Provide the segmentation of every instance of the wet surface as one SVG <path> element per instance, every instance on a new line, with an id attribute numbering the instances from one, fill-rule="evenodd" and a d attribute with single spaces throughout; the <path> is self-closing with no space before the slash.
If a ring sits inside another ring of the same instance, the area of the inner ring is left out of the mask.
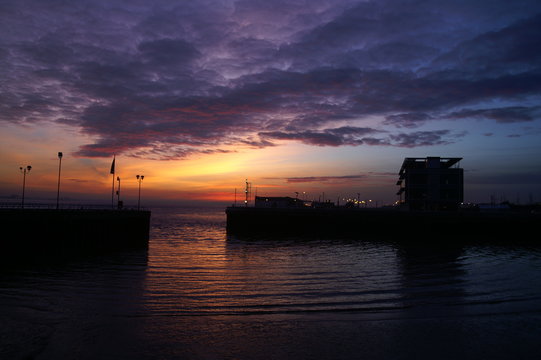
<path id="1" fill-rule="evenodd" d="M 221 209 L 155 209 L 153 215 L 149 250 L 129 251 L 63 264 L 0 273 L 0 358 L 13 359 L 164 359 L 173 358 L 206 359 L 246 358 L 255 359 L 296 358 L 314 359 L 389 358 L 539 358 L 541 350 L 538 340 L 541 330 L 541 248 L 529 246 L 437 246 L 405 246 L 384 238 L 313 238 L 309 239 L 260 237 L 252 238 L 225 235 L 225 216 Z"/>

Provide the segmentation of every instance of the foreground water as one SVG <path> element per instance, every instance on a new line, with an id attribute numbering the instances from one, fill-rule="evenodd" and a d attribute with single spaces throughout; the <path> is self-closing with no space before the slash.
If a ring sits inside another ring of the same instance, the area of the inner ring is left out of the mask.
<path id="1" fill-rule="evenodd" d="M 0 359 L 7 359 L 408 359 L 541 358 L 541 248 L 534 246 L 491 245 L 421 246 L 406 245 L 385 238 L 384 229 L 380 238 L 366 238 L 360 233 L 356 239 L 244 237 L 226 236 L 224 209 L 154 209 L 149 250 L 126 252 L 77 261 L 69 264 L 21 269 L 0 274 Z"/>

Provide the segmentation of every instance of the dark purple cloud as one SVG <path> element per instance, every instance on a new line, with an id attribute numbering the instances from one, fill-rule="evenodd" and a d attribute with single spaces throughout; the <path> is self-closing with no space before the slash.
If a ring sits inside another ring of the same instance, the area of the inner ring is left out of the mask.
<path id="1" fill-rule="evenodd" d="M 364 174 L 347 175 L 315 176 L 297 177 L 275 178 L 266 178 L 264 179 L 279 180 L 283 180 L 288 183 L 312 183 L 310 182 L 319 183 L 348 183 L 362 181 L 372 178 L 377 178 L 388 177 L 395 178 L 397 174 L 393 172 L 394 173 L 382 172 L 369 172 Z"/>
<path id="2" fill-rule="evenodd" d="M 333 146 L 350 145 L 354 146 L 363 144 L 363 137 L 367 135 L 380 132 L 369 128 L 342 127 L 340 128 L 327 129 L 320 131 L 306 131 L 286 132 L 282 131 L 260 132 L 259 136 L 264 139 L 285 140 L 295 140 L 306 144 L 320 146 Z"/>
<path id="3" fill-rule="evenodd" d="M 297 177 L 285 178 L 287 183 L 300 183 L 315 182 L 319 183 L 324 182 L 324 183 L 333 182 L 344 182 L 357 181 L 366 179 L 366 175 L 347 175 L 343 176 L 319 176 L 301 177 Z"/>
<path id="4" fill-rule="evenodd" d="M 483 119 L 497 123 L 532 122 L 540 119 L 541 77 L 541 4 L 537 1 L 510 2 L 506 1 L 336 1 L 324 0 L 276 1 L 202 1 L 192 2 L 152 1 L 52 1 L 23 0 L 3 2 L 0 8 L 0 121 L 20 124 L 50 121 L 75 126 L 94 140 L 81 146 L 79 156 L 98 157 L 119 154 L 159 159 L 181 158 L 201 153 L 232 151 L 235 146 L 268 147 L 285 140 L 320 146 L 387 146 L 412 147 L 456 143 L 465 133 L 437 127 L 441 119 Z"/>
<path id="5" fill-rule="evenodd" d="M 466 109 L 451 113 L 448 117 L 457 119 L 466 118 L 470 118 L 487 119 L 495 121 L 499 123 L 529 122 L 539 118 L 541 114 L 541 107 L 537 106 L 526 107 L 524 106 L 515 106 L 511 107 L 482 109 L 475 109 L 477 110 Z"/>
<path id="6" fill-rule="evenodd" d="M 392 125 L 401 128 L 401 127 L 410 128 L 414 128 L 419 126 L 432 119 L 431 115 L 421 112 L 413 112 L 411 113 L 405 113 L 393 114 L 386 116 L 384 124 L 388 125 Z"/>
<path id="7" fill-rule="evenodd" d="M 459 138 L 466 135 L 464 132 L 460 133 L 452 133 L 448 130 L 438 130 L 434 131 L 418 131 L 410 133 L 402 133 L 390 136 L 393 145 L 402 147 L 411 148 L 421 146 L 444 145 L 453 142 L 455 138 Z"/>

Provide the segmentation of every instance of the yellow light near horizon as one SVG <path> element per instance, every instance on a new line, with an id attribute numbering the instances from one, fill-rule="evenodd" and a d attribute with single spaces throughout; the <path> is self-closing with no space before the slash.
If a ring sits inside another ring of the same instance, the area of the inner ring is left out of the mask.
<path id="1" fill-rule="evenodd" d="M 262 173 L 276 174 L 280 170 L 294 165 L 277 164 L 288 159 L 290 155 L 287 149 L 279 148 L 268 148 L 266 149 L 240 149 L 236 152 L 212 154 L 171 162 L 164 162 L 164 167 L 160 169 L 160 175 L 165 178 L 177 181 L 198 181 L 207 175 L 212 182 L 213 177 L 224 176 L 224 178 L 233 177 L 243 178 L 242 179 L 255 177 Z M 155 161 L 154 166 L 159 165 Z"/>
<path id="2" fill-rule="evenodd" d="M 145 194 L 164 198 L 188 196 L 207 198 L 213 194 L 218 197 L 234 196 L 235 188 L 240 195 L 244 189 L 246 179 L 253 184 L 252 193 L 261 196 L 276 196 L 302 191 L 303 197 L 315 196 L 331 186 L 327 183 L 321 183 L 288 181 L 289 178 L 305 177 L 348 173 L 355 170 L 342 170 L 347 157 L 336 155 L 337 149 L 323 149 L 301 144 L 283 142 L 277 146 L 258 149 L 247 147 L 220 147 L 230 152 L 202 153 L 181 160 L 153 160 L 137 158 L 127 154 L 117 154 L 115 178 L 120 177 L 124 194 L 134 194 L 138 186 L 136 175 L 145 175 L 142 186 Z M 58 179 L 58 152 L 63 151 L 61 191 L 86 194 L 110 194 L 112 175 L 109 171 L 113 157 L 95 158 L 76 157 L 80 145 L 95 142 L 91 137 L 79 134 L 77 130 L 57 125 L 41 128 L 34 126 L 23 127 L 10 125 L 6 128 L 11 135 L 0 146 L 4 161 L 0 165 L 7 194 L 15 193 L 20 186 L 19 166 L 32 165 L 33 169 L 29 182 L 29 189 L 39 189 L 55 193 Z"/>

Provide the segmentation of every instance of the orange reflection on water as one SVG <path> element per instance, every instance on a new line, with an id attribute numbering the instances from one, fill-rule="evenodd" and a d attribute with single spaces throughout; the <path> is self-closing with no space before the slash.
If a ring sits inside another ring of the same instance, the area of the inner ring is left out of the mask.
<path id="1" fill-rule="evenodd" d="M 170 216 L 166 224 L 154 223 L 149 252 L 149 263 L 145 285 L 145 304 L 152 313 L 164 315 L 209 315 L 279 313 L 347 309 L 389 305 L 399 300 L 394 292 L 382 292 L 379 288 L 400 280 L 396 275 L 397 262 L 394 248 L 377 248 L 377 257 L 373 256 L 376 250 L 361 246 L 358 242 L 341 246 L 311 246 L 309 242 L 287 239 L 278 241 L 249 239 L 228 238 L 225 233 L 225 216 L 224 211 L 201 213 L 187 211 Z"/>

